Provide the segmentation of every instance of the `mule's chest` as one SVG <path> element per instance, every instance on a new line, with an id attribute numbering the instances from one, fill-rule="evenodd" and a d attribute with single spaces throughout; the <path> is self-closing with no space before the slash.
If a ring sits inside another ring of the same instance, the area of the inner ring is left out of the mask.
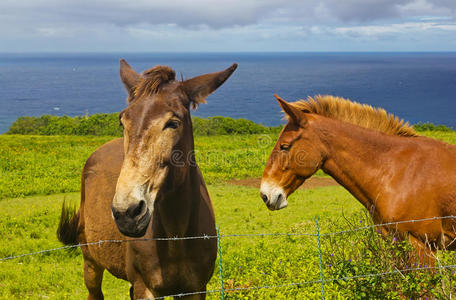
<path id="1" fill-rule="evenodd" d="M 214 269 L 216 254 L 216 245 L 215 241 L 202 241 L 192 247 L 185 245 L 180 245 L 180 251 L 176 251 L 176 248 L 157 251 L 154 256 L 149 256 L 148 261 L 137 259 L 131 262 L 133 266 L 130 271 L 137 272 L 143 279 L 147 287 L 155 293 L 163 296 L 175 294 L 199 291 L 204 288 L 211 277 Z"/>

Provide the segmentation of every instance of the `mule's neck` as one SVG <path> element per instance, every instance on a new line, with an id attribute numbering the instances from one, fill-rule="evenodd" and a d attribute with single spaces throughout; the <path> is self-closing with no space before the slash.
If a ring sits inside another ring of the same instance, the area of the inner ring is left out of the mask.
<path id="1" fill-rule="evenodd" d="M 186 236 L 191 226 L 193 212 L 198 206 L 198 202 L 200 199 L 199 185 L 192 182 L 197 176 L 196 171 L 194 167 L 190 167 L 188 173 L 184 182 L 177 186 L 171 186 L 172 188 L 161 195 L 160 201 L 156 207 L 157 221 L 159 221 L 163 232 L 156 232 L 157 236 L 164 234 L 169 237 L 180 236 L 178 237 Z"/>
<path id="2" fill-rule="evenodd" d="M 390 171 L 388 160 L 390 159 L 390 151 L 396 148 L 406 138 L 384 134 L 373 130 L 363 128 L 347 123 L 326 118 L 321 118 L 315 122 L 315 130 L 319 136 L 325 150 L 325 159 L 322 166 L 322 170 L 331 176 L 340 184 L 344 187 L 353 195 L 372 213 L 375 208 L 376 202 L 383 193 L 384 187 L 381 182 L 381 178 L 388 175 Z"/>
<path id="3" fill-rule="evenodd" d="M 159 235 L 184 237 L 189 234 L 195 222 L 194 218 L 195 210 L 198 209 L 201 200 L 200 181 L 201 179 L 196 164 L 194 156 L 194 141 L 192 132 L 191 119 L 187 128 L 186 139 L 181 142 L 183 146 L 181 147 L 182 161 L 172 166 L 168 174 L 166 191 L 162 195 L 160 200 L 156 208 L 157 219 L 160 223 L 155 226 L 157 230 L 155 234 Z"/>

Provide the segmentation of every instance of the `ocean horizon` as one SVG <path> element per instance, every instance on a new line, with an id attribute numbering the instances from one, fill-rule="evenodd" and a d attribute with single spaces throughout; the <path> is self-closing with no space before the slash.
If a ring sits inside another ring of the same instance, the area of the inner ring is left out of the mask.
<path id="1" fill-rule="evenodd" d="M 125 58 L 138 73 L 156 65 L 167 65 L 174 69 L 178 78 L 190 78 L 201 74 L 223 70 L 235 62 L 240 65 L 230 79 L 207 99 L 207 104 L 202 105 L 191 114 L 202 117 L 221 116 L 244 118 L 269 126 L 283 124 L 281 111 L 273 96 L 274 92 L 290 102 L 319 94 L 328 94 L 342 97 L 383 108 L 410 123 L 430 122 L 456 128 L 456 52 L 273 52 L 211 53 L 193 52 L 188 53 L 0 53 L 0 133 L 4 133 L 19 116 L 62 115 L 75 116 L 88 114 L 117 112 L 126 107 L 126 94 L 119 78 L 119 58 Z"/>

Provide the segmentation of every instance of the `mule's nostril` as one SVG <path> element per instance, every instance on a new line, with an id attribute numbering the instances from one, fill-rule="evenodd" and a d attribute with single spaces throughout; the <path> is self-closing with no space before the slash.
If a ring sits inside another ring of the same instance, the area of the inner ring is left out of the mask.
<path id="1" fill-rule="evenodd" d="M 268 199 L 267 195 L 266 195 L 262 193 L 261 192 L 261 197 L 265 203 L 269 200 Z"/>
<path id="2" fill-rule="evenodd" d="M 119 212 L 113 207 L 111 208 L 113 217 L 115 220 L 118 220 L 120 216 L 120 212 Z"/>
<path id="3" fill-rule="evenodd" d="M 145 205 L 145 201 L 141 200 L 138 204 L 134 205 L 131 205 L 127 210 L 127 212 L 126 212 L 129 217 L 134 218 L 138 216 L 143 212 Z"/>
<path id="4" fill-rule="evenodd" d="M 278 197 L 277 202 L 280 202 L 282 200 L 283 196 L 281 193 L 280 193 Z"/>

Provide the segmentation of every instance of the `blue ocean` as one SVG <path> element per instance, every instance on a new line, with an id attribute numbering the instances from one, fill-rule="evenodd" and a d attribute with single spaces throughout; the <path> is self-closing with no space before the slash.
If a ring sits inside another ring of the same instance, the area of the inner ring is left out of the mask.
<path id="1" fill-rule="evenodd" d="M 39 116 L 45 114 L 74 116 L 88 114 L 118 112 L 124 108 L 126 94 L 119 78 L 119 59 L 124 58 L 139 72 L 156 65 L 170 65 L 179 77 L 188 78 L 205 73 L 219 71 L 237 62 L 239 67 L 230 79 L 212 95 L 192 114 L 203 117 L 222 115 L 237 118 L 246 118 L 265 125 L 277 125 L 283 122 L 280 110 L 273 96 L 274 92 L 290 102 L 315 94 L 330 94 L 345 97 L 355 101 L 381 107 L 411 123 L 430 122 L 456 128 L 456 53 L 229 53 L 129 54 L 0 54 L 0 133 L 4 133 L 18 116 Z"/>

